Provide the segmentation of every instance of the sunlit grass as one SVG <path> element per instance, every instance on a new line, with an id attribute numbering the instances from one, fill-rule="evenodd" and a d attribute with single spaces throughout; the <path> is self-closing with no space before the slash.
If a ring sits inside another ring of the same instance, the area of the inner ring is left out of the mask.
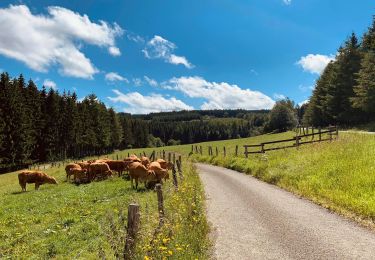
<path id="1" fill-rule="evenodd" d="M 103 181 L 78 186 L 65 182 L 65 173 L 63 167 L 47 169 L 47 173 L 57 178 L 59 185 L 42 185 L 39 191 L 35 191 L 33 185 L 27 186 L 27 192 L 21 194 L 16 173 L 0 175 L 0 258 L 23 259 L 38 258 L 69 258 L 96 259 L 104 256 L 109 259 L 114 259 L 114 247 L 123 248 L 123 244 L 115 245 L 109 237 L 108 229 L 110 219 L 117 219 L 121 211 L 126 219 L 128 203 L 136 202 L 140 205 L 141 219 L 141 225 L 135 255 L 137 259 L 143 259 L 146 254 L 154 259 L 171 253 L 170 257 L 178 259 L 202 259 L 207 258 L 208 238 L 207 240 L 208 227 L 205 218 L 203 192 L 198 176 L 190 164 L 184 162 L 184 171 L 185 179 L 180 185 L 179 191 L 175 191 L 170 181 L 163 186 L 165 201 L 166 224 L 161 231 L 159 240 L 152 245 L 152 251 L 148 248 L 154 231 L 158 224 L 158 217 L 156 193 L 152 191 L 141 190 L 137 192 L 131 188 L 130 182 L 117 177 Z M 125 230 L 124 226 L 118 226 L 118 231 Z M 165 254 L 164 246 L 168 248 Z M 195 214 L 200 217 L 194 219 Z M 192 202 L 196 203 L 194 208 Z"/>

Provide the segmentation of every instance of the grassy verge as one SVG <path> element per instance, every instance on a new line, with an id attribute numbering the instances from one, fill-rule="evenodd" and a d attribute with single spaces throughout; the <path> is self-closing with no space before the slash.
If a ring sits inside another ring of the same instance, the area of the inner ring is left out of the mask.
<path id="1" fill-rule="evenodd" d="M 207 236 L 208 230 L 203 204 L 203 191 L 196 172 L 188 163 L 184 163 L 185 180 L 181 184 L 178 192 L 173 190 L 170 181 L 163 186 L 165 201 L 166 223 L 150 248 L 150 242 L 158 221 L 156 192 L 143 190 L 137 192 L 131 188 L 130 182 L 118 177 L 104 181 L 77 186 L 66 182 L 63 167 L 45 170 L 49 174 L 56 177 L 59 182 L 59 186 L 43 185 L 38 192 L 30 185 L 27 193 L 21 193 L 16 173 L 11 173 L 0 176 L 0 258 L 6 259 L 53 258 L 60 259 L 73 258 L 90 259 L 102 257 L 109 259 L 115 258 L 116 251 L 122 250 L 123 246 L 124 225 L 120 223 L 126 222 L 128 204 L 135 201 L 140 205 L 141 215 L 141 227 L 135 254 L 135 259 L 144 259 L 147 254 L 149 258 L 156 259 L 166 257 L 173 259 L 206 259 L 208 244 Z M 116 226 L 118 232 L 112 232 L 111 227 Z M 125 216 L 121 221 L 120 215 Z"/>
<path id="2" fill-rule="evenodd" d="M 248 158 L 229 156 L 225 157 L 221 156 L 213 157 L 194 155 L 196 160 L 217 165 L 247 173 L 267 182 L 274 184 L 300 195 L 339 213 L 355 219 L 371 227 L 375 227 L 375 161 L 373 157 L 375 153 L 375 135 L 345 133 L 340 135 L 339 141 L 312 144 L 301 146 L 299 150 L 289 149 L 269 152 L 263 155 L 253 155 Z M 232 151 L 236 143 L 227 140 L 224 144 Z M 269 139 L 265 135 L 257 139 Z M 275 135 L 274 140 L 282 139 Z"/>

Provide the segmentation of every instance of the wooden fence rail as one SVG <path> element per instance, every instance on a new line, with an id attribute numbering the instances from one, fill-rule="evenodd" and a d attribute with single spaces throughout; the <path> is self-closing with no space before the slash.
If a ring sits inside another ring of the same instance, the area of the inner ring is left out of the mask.
<path id="1" fill-rule="evenodd" d="M 314 132 L 314 127 L 310 128 L 313 133 L 308 133 L 308 128 L 306 128 L 306 134 L 302 135 L 298 135 L 301 131 L 301 127 L 297 132 L 296 130 L 297 136 L 290 139 L 278 140 L 274 141 L 264 142 L 260 144 L 250 145 L 244 145 L 244 154 L 247 159 L 250 154 L 254 154 L 265 153 L 266 151 L 270 151 L 291 148 L 297 148 L 301 145 L 315 143 L 315 142 L 332 141 L 335 135 L 337 140 L 338 136 L 338 126 L 330 127 L 326 130 L 322 131 L 319 127 L 318 132 Z M 290 143 L 287 145 L 276 147 L 265 148 L 266 145 L 277 144 L 281 143 Z M 250 151 L 249 152 L 249 148 L 256 148 L 260 146 L 260 150 Z M 303 138 L 307 138 L 311 136 L 311 140 L 307 141 L 303 141 Z M 322 134 L 328 134 L 328 138 L 322 138 Z M 314 140 L 315 136 L 319 136 L 317 140 Z"/>

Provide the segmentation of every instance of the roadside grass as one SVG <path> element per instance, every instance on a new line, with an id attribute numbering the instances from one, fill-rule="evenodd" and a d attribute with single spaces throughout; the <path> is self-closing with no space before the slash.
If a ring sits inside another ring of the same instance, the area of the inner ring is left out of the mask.
<path id="1" fill-rule="evenodd" d="M 301 196 L 305 197 L 327 208 L 354 219 L 370 227 L 375 227 L 375 162 L 374 158 L 375 150 L 375 136 L 366 134 L 354 133 L 342 133 L 337 141 L 311 144 L 301 146 L 298 150 L 294 148 L 269 152 L 261 155 L 252 155 L 248 158 L 230 156 L 224 157 L 222 155 L 213 157 L 196 155 L 192 156 L 198 161 L 225 167 L 250 174 L 264 181 L 274 184 Z M 232 150 L 236 142 L 225 141 L 225 145 Z M 273 140 L 282 139 L 275 135 Z"/>
<path id="2" fill-rule="evenodd" d="M 203 190 L 196 172 L 190 163 L 184 161 L 184 180 L 180 185 L 179 191 L 175 191 L 170 180 L 163 187 L 165 201 L 166 223 L 150 248 L 150 243 L 158 222 L 157 198 L 155 192 L 143 189 L 137 192 L 131 188 L 130 182 L 118 177 L 99 182 L 76 186 L 65 181 L 65 174 L 63 166 L 45 170 L 45 172 L 57 178 L 59 185 L 42 185 L 39 191 L 35 191 L 33 185 L 28 185 L 26 193 L 21 193 L 17 177 L 18 172 L 0 175 L 0 259 L 9 259 L 52 258 L 61 259 L 71 258 L 82 259 L 95 259 L 104 257 L 108 259 L 114 259 L 116 251 L 121 251 L 123 247 L 124 225 L 116 226 L 118 233 L 110 233 L 110 227 L 120 223 L 126 223 L 128 204 L 134 202 L 140 204 L 141 222 L 134 259 L 143 259 L 146 255 L 151 259 L 158 259 L 163 256 L 173 259 L 206 259 L 209 246 L 207 235 L 209 231 L 205 216 Z M 123 220 L 119 222 L 119 216 L 123 216 Z"/>

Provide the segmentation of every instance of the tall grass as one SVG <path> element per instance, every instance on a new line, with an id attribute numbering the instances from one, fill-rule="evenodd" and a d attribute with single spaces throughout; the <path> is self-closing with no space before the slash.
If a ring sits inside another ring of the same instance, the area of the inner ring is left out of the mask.
<path id="1" fill-rule="evenodd" d="M 167 256 L 173 259 L 206 259 L 208 245 L 207 236 L 208 230 L 203 203 L 203 191 L 197 174 L 190 164 L 184 162 L 184 169 L 185 180 L 181 183 L 178 192 L 174 190 L 170 181 L 163 186 L 165 201 L 166 223 L 156 241 L 150 244 L 153 235 L 158 223 L 158 215 L 156 193 L 148 190 L 135 191 L 131 187 L 129 182 L 117 177 L 103 181 L 78 186 L 65 182 L 65 175 L 63 167 L 48 169 L 47 173 L 57 178 L 59 185 L 42 185 L 39 191 L 35 191 L 33 186 L 28 186 L 28 192 L 21 193 L 16 173 L 0 175 L 0 259 L 58 258 L 72 258 L 93 259 L 105 257 L 109 259 L 115 258 L 116 250 L 123 250 L 123 236 L 126 229 L 122 223 L 126 223 L 128 203 L 136 202 L 140 205 L 141 219 L 141 227 L 136 246 L 135 259 L 142 259 L 146 256 L 155 259 L 163 256 Z M 117 233 L 110 232 L 110 226 L 116 225 Z M 123 221 L 118 220 L 121 213 L 124 217 Z"/>
<path id="2" fill-rule="evenodd" d="M 221 156 L 213 157 L 194 155 L 196 160 L 237 170 L 254 176 L 262 180 L 279 186 L 311 200 L 337 212 L 351 217 L 371 226 L 375 226 L 375 141 L 375 136 L 371 135 L 350 133 L 340 134 L 338 141 L 311 144 L 302 146 L 298 149 L 289 149 L 269 152 L 262 155 L 253 155 L 248 159 L 230 156 L 226 157 Z M 234 144 L 227 142 L 226 146 L 232 149 Z"/>

